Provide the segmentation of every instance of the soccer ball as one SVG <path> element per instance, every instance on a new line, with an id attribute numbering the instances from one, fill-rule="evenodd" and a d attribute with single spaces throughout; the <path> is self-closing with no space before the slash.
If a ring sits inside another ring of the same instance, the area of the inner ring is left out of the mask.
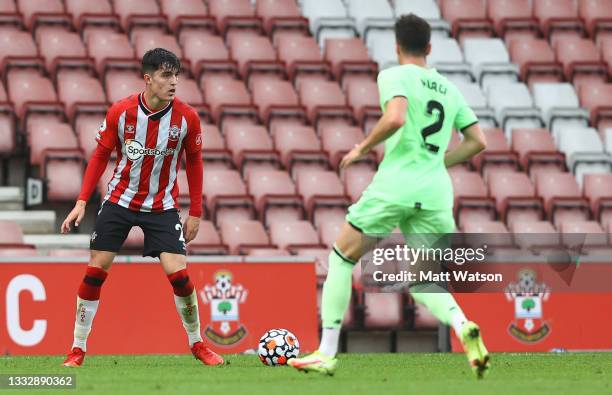
<path id="1" fill-rule="evenodd" d="M 271 329 L 264 334 L 260 339 L 258 349 L 258 355 L 263 364 L 270 366 L 286 365 L 288 360 L 292 358 L 296 358 L 299 354 L 299 342 L 296 336 L 286 329 Z"/>

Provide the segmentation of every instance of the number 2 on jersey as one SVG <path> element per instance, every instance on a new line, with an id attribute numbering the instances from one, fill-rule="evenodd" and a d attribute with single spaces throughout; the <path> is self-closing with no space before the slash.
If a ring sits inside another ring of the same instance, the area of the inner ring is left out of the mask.
<path id="1" fill-rule="evenodd" d="M 439 146 L 432 144 L 426 142 L 427 137 L 440 131 L 443 125 L 444 121 L 444 109 L 441 103 L 435 100 L 431 100 L 427 102 L 426 113 L 430 116 L 434 115 L 434 110 L 437 110 L 438 115 L 436 122 L 422 129 L 421 132 L 426 149 L 436 154 L 439 150 Z"/>

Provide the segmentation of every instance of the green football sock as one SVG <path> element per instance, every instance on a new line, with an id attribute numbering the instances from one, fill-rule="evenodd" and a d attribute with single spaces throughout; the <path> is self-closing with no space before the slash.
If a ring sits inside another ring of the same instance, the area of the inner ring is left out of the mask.
<path id="1" fill-rule="evenodd" d="M 413 299 L 417 302 L 423 305 L 441 322 L 447 325 L 452 325 L 456 331 L 460 330 L 461 321 L 465 321 L 465 317 L 461 309 L 456 302 L 453 296 L 446 290 L 437 284 L 433 283 L 418 283 L 410 286 L 409 290 Z"/>
<path id="2" fill-rule="evenodd" d="M 335 245 L 329 256 L 327 277 L 323 286 L 322 299 L 322 328 L 341 328 L 342 320 L 350 302 L 352 283 L 352 273 L 355 263 L 340 254 Z"/>

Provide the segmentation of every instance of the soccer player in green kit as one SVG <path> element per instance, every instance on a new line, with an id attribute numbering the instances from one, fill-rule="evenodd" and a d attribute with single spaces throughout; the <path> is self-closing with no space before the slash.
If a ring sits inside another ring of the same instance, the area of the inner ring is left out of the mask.
<path id="1" fill-rule="evenodd" d="M 431 50 L 429 24 L 417 15 L 403 15 L 395 24 L 396 46 L 400 65 L 380 72 L 377 80 L 383 114 L 368 136 L 342 159 L 340 167 L 345 168 L 368 153 L 379 143 L 385 141 L 385 155 L 373 180 L 357 202 L 349 208 L 345 223 L 329 257 L 329 271 L 323 287 L 322 304 L 322 338 L 318 351 L 304 357 L 290 360 L 289 364 L 299 370 L 334 374 L 337 363 L 336 355 L 342 319 L 349 304 L 351 292 L 352 270 L 363 254 L 373 248 L 376 238 L 366 235 L 389 235 L 398 225 L 407 240 L 411 235 L 454 233 L 455 227 L 453 212 L 453 189 L 447 168 L 468 160 L 486 148 L 485 137 L 472 110 L 468 107 L 458 88 L 435 70 L 426 67 L 426 58 Z M 489 367 L 489 356 L 483 342 L 478 325 L 468 321 L 452 295 L 436 283 L 415 283 L 410 285 L 409 290 L 414 300 L 426 306 L 438 320 L 452 327 L 462 343 L 473 371 L 480 379 Z M 465 138 L 454 150 L 445 154 L 454 128 L 461 132 Z"/>

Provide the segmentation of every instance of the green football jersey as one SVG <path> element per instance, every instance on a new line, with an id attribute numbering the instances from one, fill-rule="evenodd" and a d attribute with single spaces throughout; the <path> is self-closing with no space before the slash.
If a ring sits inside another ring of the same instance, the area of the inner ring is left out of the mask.
<path id="1" fill-rule="evenodd" d="M 454 128 L 460 131 L 478 122 L 477 118 L 465 101 L 457 87 L 434 69 L 429 69 L 413 65 L 401 65 L 381 71 L 378 76 L 381 109 L 385 112 L 386 102 L 397 96 L 407 97 L 408 105 L 405 125 L 385 141 L 385 151 L 384 158 L 372 182 L 365 193 L 393 203 L 430 210 L 441 210 L 453 207 L 453 190 L 451 181 L 444 164 L 444 156 Z"/>

